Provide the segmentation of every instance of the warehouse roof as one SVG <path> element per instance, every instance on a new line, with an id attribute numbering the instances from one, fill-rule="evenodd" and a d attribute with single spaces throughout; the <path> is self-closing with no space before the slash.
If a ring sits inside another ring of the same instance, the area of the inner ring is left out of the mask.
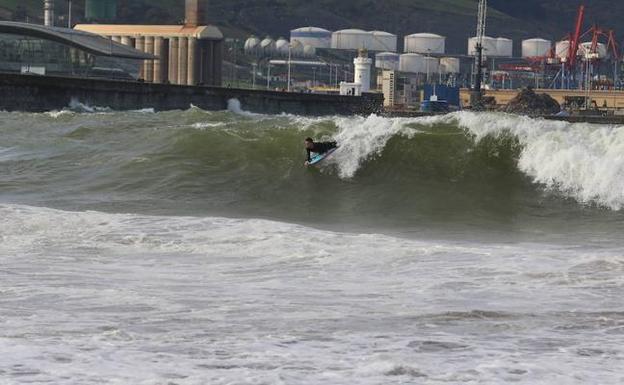
<path id="1" fill-rule="evenodd" d="M 223 35 L 218 27 L 212 26 L 205 26 L 193 27 L 181 25 L 117 25 L 111 24 L 107 25 L 103 24 L 80 24 L 73 27 L 77 30 L 85 31 L 107 36 L 127 36 L 138 37 L 143 36 L 166 37 L 194 37 L 198 39 L 217 40 L 223 40 Z"/>
<path id="2" fill-rule="evenodd" d="M 0 21 L 0 33 L 13 34 L 28 36 L 54 41 L 74 47 L 96 55 L 134 59 L 138 60 L 153 59 L 152 55 L 138 51 L 133 48 L 117 43 L 96 34 L 64 28 L 50 27 L 35 24 L 15 22 Z"/>

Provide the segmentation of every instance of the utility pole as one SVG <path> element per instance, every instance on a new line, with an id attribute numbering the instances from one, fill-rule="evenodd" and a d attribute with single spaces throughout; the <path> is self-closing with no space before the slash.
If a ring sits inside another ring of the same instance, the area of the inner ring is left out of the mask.
<path id="1" fill-rule="evenodd" d="M 292 46 L 293 45 L 289 44 L 289 48 L 288 65 L 288 80 L 287 91 L 290 92 L 291 92 L 291 68 L 292 50 Z"/>
<path id="2" fill-rule="evenodd" d="M 476 75 L 475 79 L 473 92 L 471 94 L 471 104 L 474 109 L 483 109 L 482 100 L 482 93 L 481 89 L 483 78 L 483 43 L 486 29 L 487 11 L 487 0 L 479 0 L 478 17 L 476 40 L 477 38 L 476 46 L 475 71 Z"/>
<path id="3" fill-rule="evenodd" d="M 71 29 L 72 27 L 72 0 L 68 0 L 68 29 Z"/>

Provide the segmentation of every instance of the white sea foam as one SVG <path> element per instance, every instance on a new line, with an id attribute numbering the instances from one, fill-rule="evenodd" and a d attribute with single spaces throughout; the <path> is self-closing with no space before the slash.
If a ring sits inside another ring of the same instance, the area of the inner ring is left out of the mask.
<path id="1" fill-rule="evenodd" d="M 397 134 L 409 137 L 419 133 L 417 126 L 433 126 L 441 124 L 456 124 L 475 137 L 477 142 L 488 136 L 511 134 L 517 137 L 523 148 L 518 164 L 520 170 L 533 178 L 534 182 L 568 195 L 583 203 L 595 203 L 617 210 L 624 208 L 624 126 L 603 126 L 550 121 L 506 114 L 460 112 L 443 116 L 420 118 L 385 118 L 380 116 L 332 118 L 339 130 L 336 137 L 341 145 L 334 158 L 341 177 L 350 178 L 356 174 L 364 162 L 382 153 L 388 140 Z"/>
<path id="2" fill-rule="evenodd" d="M 6 384 L 45 382 L 60 384 L 137 383 L 219 384 L 246 383 L 322 384 L 457 383 L 513 383 L 619 384 L 624 374 L 624 349 L 618 338 L 624 324 L 623 292 L 624 258 L 620 250 L 595 250 L 581 246 L 473 244 L 401 239 L 383 235 L 338 233 L 271 221 L 216 218 L 160 217 L 92 212 L 75 213 L 26 206 L 0 205 L 0 352 L 0 370 Z"/>
<path id="3" fill-rule="evenodd" d="M 452 119 L 456 120 L 461 126 L 469 130 L 479 140 L 487 135 L 499 135 L 507 132 L 515 135 L 523 146 L 519 164 L 519 169 L 533 178 L 535 182 L 565 193 L 584 203 L 594 202 L 618 210 L 624 208 L 624 126 L 602 126 L 587 124 L 571 124 L 563 122 L 556 122 L 502 114 L 477 114 L 464 112 L 453 115 Z"/>

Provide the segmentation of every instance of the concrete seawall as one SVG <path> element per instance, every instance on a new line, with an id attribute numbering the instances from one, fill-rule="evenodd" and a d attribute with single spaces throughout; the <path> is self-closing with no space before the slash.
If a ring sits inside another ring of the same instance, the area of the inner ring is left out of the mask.
<path id="1" fill-rule="evenodd" d="M 117 110 L 130 110 L 148 108 L 159 110 L 187 109 L 191 104 L 206 110 L 225 110 L 230 99 L 240 100 L 242 110 L 270 114 L 289 113 L 303 115 L 365 115 L 381 112 L 383 108 L 383 96 L 378 94 L 366 94 L 361 97 L 315 94 L 292 93 L 213 87 L 200 87 L 76 78 L 11 74 L 0 74 L 0 110 L 39 112 L 61 109 L 70 105 L 72 99 L 91 106 L 108 107 Z"/>

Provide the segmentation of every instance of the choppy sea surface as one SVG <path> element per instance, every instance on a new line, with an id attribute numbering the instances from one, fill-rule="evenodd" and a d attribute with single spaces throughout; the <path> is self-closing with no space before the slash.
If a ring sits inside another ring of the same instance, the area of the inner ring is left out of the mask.
<path id="1" fill-rule="evenodd" d="M 120 112 L 83 106 L 41 114 L 0 112 L 0 384 L 472 384 L 623 384 L 624 374 L 624 127 L 552 122 L 502 114 L 458 113 L 432 118 L 338 117 L 315 118 L 247 113 L 233 103 L 229 111 L 209 112 L 195 109 L 157 113 L 151 110 Z M 339 140 L 340 148 L 321 168 L 304 168 L 303 137 Z"/>

